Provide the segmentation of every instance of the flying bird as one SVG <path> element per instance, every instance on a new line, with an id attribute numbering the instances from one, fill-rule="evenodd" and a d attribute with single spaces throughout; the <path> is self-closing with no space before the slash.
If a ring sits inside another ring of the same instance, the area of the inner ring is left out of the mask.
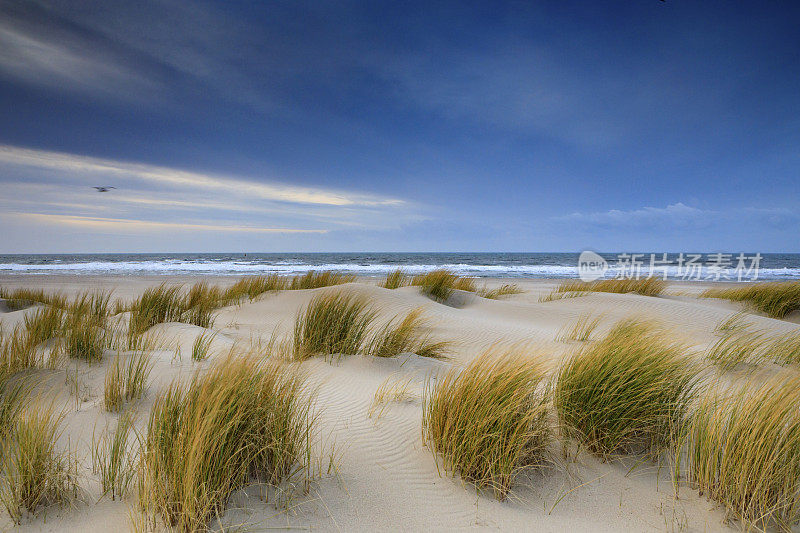
<path id="1" fill-rule="evenodd" d="M 111 189 L 115 189 L 115 187 L 111 186 L 94 186 L 93 188 L 97 190 L 97 192 L 98 192 L 102 193 L 107 192 Z"/>

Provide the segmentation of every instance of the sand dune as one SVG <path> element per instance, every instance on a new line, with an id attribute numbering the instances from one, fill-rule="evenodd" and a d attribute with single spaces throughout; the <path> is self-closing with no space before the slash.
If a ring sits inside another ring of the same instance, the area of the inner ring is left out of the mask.
<path id="1" fill-rule="evenodd" d="M 140 430 L 146 427 L 148 412 L 156 395 L 175 379 L 187 379 L 234 349 L 290 334 L 295 316 L 315 295 L 327 291 L 343 291 L 368 298 L 382 322 L 420 307 L 428 320 L 432 339 L 454 341 L 452 358 L 443 362 L 407 354 L 388 359 L 351 356 L 330 362 L 315 357 L 302 364 L 317 392 L 318 436 L 316 447 L 322 472 L 307 495 L 295 495 L 286 506 L 261 501 L 257 490 L 242 490 L 231 499 L 223 524 L 244 526 L 246 530 L 414 530 L 659 531 L 724 531 L 734 527 L 725 523 L 722 509 L 685 487 L 676 500 L 668 469 L 647 461 L 637 465 L 635 459 L 605 463 L 584 453 L 574 462 L 564 462 L 555 449 L 552 468 L 519 479 L 509 500 L 502 502 L 440 472 L 421 438 L 421 398 L 425 382 L 454 365 L 463 365 L 486 348 L 497 343 L 524 343 L 554 364 L 575 345 L 555 340 L 561 330 L 584 314 L 600 316 L 600 334 L 620 319 L 633 316 L 653 318 L 673 330 L 676 336 L 700 351 L 718 339 L 713 327 L 740 308 L 734 304 L 677 294 L 697 287 L 672 286 L 665 297 L 595 293 L 580 297 L 539 303 L 539 296 L 550 292 L 556 281 L 522 281 L 524 293 L 496 301 L 458 292 L 445 304 L 432 301 L 413 286 L 387 291 L 368 279 L 338 287 L 265 294 L 257 300 L 217 311 L 209 360 L 198 362 L 191 361 L 192 343 L 207 329 L 180 323 L 161 324 L 152 329 L 161 347 L 154 352 L 154 367 L 144 397 L 135 404 Z M 65 369 L 35 371 L 43 376 L 38 389 L 54 391 L 68 413 L 60 445 L 75 452 L 80 461 L 81 485 L 86 492 L 73 509 L 50 508 L 24 520 L 20 529 L 39 531 L 106 531 L 128 527 L 129 501 L 98 500 L 101 491 L 91 470 L 90 449 L 93 433 L 114 422 L 118 415 L 105 413 L 102 403 L 104 375 L 114 355 L 110 351 L 99 365 L 70 362 Z M 59 280 L 46 279 L 36 285 L 73 294 L 89 287 L 114 288 L 116 297 L 133 298 L 155 279 L 65 277 Z M 375 392 L 387 380 L 408 383 L 408 399 L 388 403 L 379 416 L 368 416 Z M 794 323 L 753 315 L 747 318 L 759 327 L 779 334 L 800 329 Z M 0 323 L 7 332 L 36 308 L 14 311 L 0 307 Z M 4 287 L 30 286 L 31 278 L 10 277 L 1 281 Z M 0 530 L 12 526 L 6 515 L 0 518 Z M 80 396 L 74 396 L 76 374 Z"/>

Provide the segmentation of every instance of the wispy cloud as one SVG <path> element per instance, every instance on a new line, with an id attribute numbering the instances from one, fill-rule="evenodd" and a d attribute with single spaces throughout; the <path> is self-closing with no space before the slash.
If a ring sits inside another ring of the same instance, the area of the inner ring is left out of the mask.
<path id="1" fill-rule="evenodd" d="M 644 224 L 654 224 L 666 222 L 673 224 L 684 225 L 693 223 L 718 215 L 713 211 L 703 210 L 679 202 L 662 208 L 658 207 L 646 207 L 630 210 L 622 210 L 614 209 L 598 212 L 577 212 L 566 215 L 554 217 L 553 220 L 557 222 L 593 224 L 599 226 L 609 226 L 620 227 Z"/>
<path id="2" fill-rule="evenodd" d="M 145 92 L 152 94 L 157 88 L 157 83 L 122 64 L 114 58 L 100 51 L 90 49 L 86 44 L 20 30 L 5 22 L 0 22 L 0 71 L 25 82 L 41 85 L 96 94 L 103 93 L 108 96 L 137 98 Z"/>
<path id="3" fill-rule="evenodd" d="M 0 164 L 47 169 L 76 174 L 95 180 L 101 176 L 112 181 L 102 185 L 115 185 L 117 179 L 131 179 L 148 182 L 156 185 L 227 192 L 242 196 L 292 203 L 338 206 L 394 206 L 404 204 L 400 199 L 279 184 L 262 183 L 235 177 L 226 177 L 165 167 L 103 159 L 52 151 L 36 150 L 0 145 Z"/>
<path id="4" fill-rule="evenodd" d="M 238 226 L 214 224 L 186 223 L 159 222 L 144 220 L 109 218 L 33 213 L 12 213 L 8 215 L 32 219 L 50 224 L 78 226 L 105 230 L 120 231 L 131 230 L 135 231 L 174 230 L 212 232 L 274 233 L 282 234 L 303 233 L 311 233 L 324 234 L 330 230 L 324 229 L 273 228 L 253 226 Z"/>
<path id="5" fill-rule="evenodd" d="M 737 208 L 721 209 L 702 209 L 679 202 L 665 207 L 645 207 L 629 210 L 614 209 L 597 212 L 577 212 L 552 218 L 553 223 L 581 227 L 592 231 L 605 228 L 614 229 L 638 229 L 643 228 L 649 231 L 657 231 L 663 228 L 679 229 L 721 227 L 726 225 L 741 224 L 748 224 L 784 226 L 800 220 L 800 215 L 792 210 L 781 207 L 762 208 L 749 206 Z"/>

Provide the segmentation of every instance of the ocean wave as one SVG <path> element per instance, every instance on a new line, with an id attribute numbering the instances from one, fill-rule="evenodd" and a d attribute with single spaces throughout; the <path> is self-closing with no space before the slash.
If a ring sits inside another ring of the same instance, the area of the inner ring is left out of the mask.
<path id="1" fill-rule="evenodd" d="M 285 275 L 302 274 L 312 270 L 328 270 L 363 275 L 381 276 L 399 267 L 411 274 L 418 274 L 444 268 L 465 276 L 486 277 L 571 278 L 578 277 L 575 264 L 494 264 L 438 263 L 400 264 L 396 263 L 332 262 L 311 263 L 299 261 L 281 261 L 267 262 L 255 260 L 233 260 L 183 259 L 165 258 L 160 260 L 122 261 L 58 261 L 31 263 L 0 263 L 0 272 L 40 274 L 56 273 L 73 274 L 112 274 L 132 275 L 155 274 L 173 275 L 186 274 L 231 275 L 256 274 L 281 274 Z M 758 280 L 780 279 L 800 279 L 800 268 L 783 267 L 779 268 L 761 268 L 758 273 Z M 704 267 L 690 276 L 689 280 L 738 280 L 738 272 L 733 269 L 722 270 L 719 274 Z M 667 279 L 686 279 L 685 272 L 674 266 L 668 266 Z M 613 277 L 619 273 L 612 266 L 606 274 L 606 278 Z M 641 275 L 648 275 L 648 268 L 642 268 Z M 658 270 L 657 275 L 663 275 L 663 270 Z"/>

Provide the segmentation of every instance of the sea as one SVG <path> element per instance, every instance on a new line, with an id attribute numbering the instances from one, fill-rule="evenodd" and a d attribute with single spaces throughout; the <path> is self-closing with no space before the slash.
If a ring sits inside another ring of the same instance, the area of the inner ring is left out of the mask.
<path id="1" fill-rule="evenodd" d="M 265 274 L 295 275 L 314 270 L 326 270 L 377 277 L 399 268 L 410 274 L 417 274 L 444 268 L 465 276 L 507 278 L 578 278 L 578 253 L 399 253 L 175 253 L 101 254 L 33 254 L 0 255 L 0 275 L 27 274 L 122 275 L 188 275 L 199 274 L 225 276 Z M 675 280 L 722 281 L 800 280 L 800 254 L 764 253 L 732 254 L 640 252 L 599 253 L 608 263 L 607 277 L 618 275 L 646 275 L 650 272 Z"/>

